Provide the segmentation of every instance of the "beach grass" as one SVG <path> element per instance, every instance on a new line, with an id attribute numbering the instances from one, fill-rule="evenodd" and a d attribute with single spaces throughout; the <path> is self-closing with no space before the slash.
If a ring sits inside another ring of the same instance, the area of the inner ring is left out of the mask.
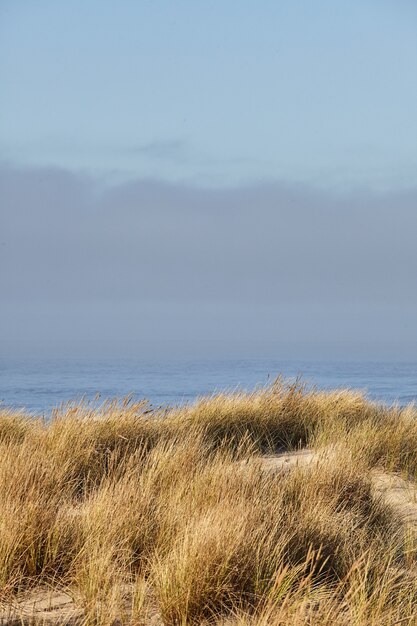
<path id="1" fill-rule="evenodd" d="M 394 476 L 410 485 L 410 494 L 417 476 L 417 410 L 413 407 L 387 407 L 370 402 L 363 394 L 350 390 L 324 392 L 277 380 L 272 386 L 255 391 L 218 394 L 183 407 L 152 410 L 146 402 L 111 401 L 99 407 L 87 404 L 62 406 L 49 421 L 4 409 L 0 411 L 0 599 L 3 622 L 15 623 L 144 624 L 218 624 L 234 626 L 277 624 L 370 625 L 417 624 L 417 513 L 414 521 L 412 496 L 402 503 L 398 488 L 393 496 L 376 488 L 376 476 Z M 36 611 L 36 603 L 46 593 L 63 594 L 69 599 L 61 608 Z M 310 451 L 310 463 L 274 463 L 285 455 L 291 461 L 303 449 Z"/>

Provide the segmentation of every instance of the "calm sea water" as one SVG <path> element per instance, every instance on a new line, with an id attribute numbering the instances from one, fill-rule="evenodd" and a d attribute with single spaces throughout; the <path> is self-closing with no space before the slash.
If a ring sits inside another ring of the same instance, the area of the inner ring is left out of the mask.
<path id="1" fill-rule="evenodd" d="M 252 389 L 259 385 L 267 384 L 279 374 L 290 379 L 300 374 L 307 384 L 326 389 L 341 387 L 359 388 L 366 391 L 370 398 L 387 403 L 397 402 L 401 404 L 417 401 L 417 363 L 389 363 L 319 362 L 268 360 L 210 360 L 166 361 L 162 362 L 126 360 L 101 361 L 47 360 L 0 360 L 0 405 L 26 409 L 34 413 L 47 415 L 52 408 L 64 402 L 85 397 L 91 400 L 100 392 L 101 398 L 121 397 L 132 393 L 136 399 L 147 398 L 154 405 L 178 404 L 191 401 L 199 396 L 223 390 L 232 390 L 236 388 Z"/>

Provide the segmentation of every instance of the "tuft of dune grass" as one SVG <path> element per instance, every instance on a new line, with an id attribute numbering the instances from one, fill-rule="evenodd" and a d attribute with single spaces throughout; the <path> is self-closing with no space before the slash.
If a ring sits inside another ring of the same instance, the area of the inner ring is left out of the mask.
<path id="1" fill-rule="evenodd" d="M 5 410 L 0 415 L 0 602 L 10 603 L 27 589 L 45 586 L 67 590 L 83 610 L 85 624 L 141 623 L 250 625 L 260 624 L 393 624 L 406 616 L 410 624 L 417 622 L 416 534 L 372 488 L 372 470 L 376 467 L 417 476 L 417 414 L 414 408 L 383 407 L 369 402 L 362 394 L 350 391 L 322 392 L 278 381 L 269 388 L 203 398 L 192 405 L 153 412 L 146 403 L 108 402 L 97 409 L 87 404 L 62 406 L 49 423 Z M 318 461 L 286 471 L 266 470 L 259 457 L 304 447 L 316 449 Z"/>

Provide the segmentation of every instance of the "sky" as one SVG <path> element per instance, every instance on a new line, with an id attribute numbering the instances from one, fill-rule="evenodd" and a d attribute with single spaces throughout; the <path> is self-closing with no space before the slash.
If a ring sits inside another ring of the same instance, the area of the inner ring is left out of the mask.
<path id="1" fill-rule="evenodd" d="M 414 359 L 417 351 L 417 56 L 417 5 L 409 0 L 325 1 L 231 1 L 93 0 L 69 2 L 2 0 L 0 12 L 0 350 L 5 354 L 53 355 L 234 356 L 325 359 Z"/>

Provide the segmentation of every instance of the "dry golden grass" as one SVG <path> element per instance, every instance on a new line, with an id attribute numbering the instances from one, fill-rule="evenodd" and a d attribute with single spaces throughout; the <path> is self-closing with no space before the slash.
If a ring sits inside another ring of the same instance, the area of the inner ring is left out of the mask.
<path id="1" fill-rule="evenodd" d="M 62 407 L 49 423 L 7 411 L 0 412 L 0 595 L 4 621 L 92 624 L 192 624 L 213 623 L 232 626 L 277 624 L 370 625 L 417 624 L 417 530 L 374 488 L 373 472 L 400 472 L 412 480 L 417 476 L 417 412 L 412 408 L 381 408 L 354 391 L 319 392 L 277 382 L 269 388 L 252 393 L 223 394 L 180 408 L 151 413 L 146 403 L 110 402 L 97 409 L 87 405 Z M 317 452 L 317 462 L 267 470 L 262 456 L 307 447 Z M 33 609 L 33 598 L 47 589 L 66 598 L 62 608 Z M 333 450 L 321 456 L 319 450 Z"/>

